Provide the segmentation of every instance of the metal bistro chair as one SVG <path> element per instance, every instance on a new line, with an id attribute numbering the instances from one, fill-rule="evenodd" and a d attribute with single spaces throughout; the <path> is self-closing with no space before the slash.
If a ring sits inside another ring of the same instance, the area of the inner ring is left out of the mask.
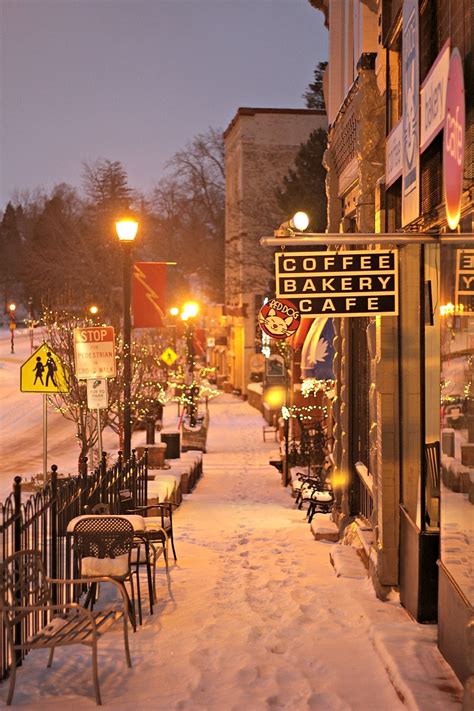
<path id="1" fill-rule="evenodd" d="M 171 542 L 174 559 L 176 562 L 177 558 L 174 544 L 173 525 L 172 510 L 178 506 L 171 502 L 159 503 L 143 506 L 136 506 L 132 493 L 129 489 L 124 489 L 119 492 L 121 513 L 126 514 L 136 514 L 144 516 L 145 524 L 145 533 L 147 533 L 151 541 L 160 541 L 164 542 L 164 554 L 166 563 L 168 563 L 167 540 Z M 159 516 L 149 516 L 148 511 L 153 509 L 159 511 Z M 163 531 L 165 531 L 167 539 L 164 541 Z"/>
<path id="2" fill-rule="evenodd" d="M 125 518 L 118 516 L 97 516 L 79 517 L 75 520 L 71 521 L 72 527 L 67 526 L 72 537 L 72 542 L 79 577 L 85 579 L 103 576 L 110 578 L 121 586 L 128 601 L 129 616 L 134 630 L 136 632 L 135 598 L 133 576 L 137 578 L 137 592 L 139 612 L 141 618 L 141 605 L 138 566 L 132 566 L 132 550 L 134 546 L 135 531 L 132 523 Z M 86 607 L 90 604 L 92 609 L 95 600 L 97 585 L 92 581 L 86 600 Z M 126 581 L 130 584 L 131 595 L 130 597 L 125 586 Z"/>
<path id="3" fill-rule="evenodd" d="M 132 552 L 131 560 L 137 567 L 146 566 L 149 595 L 150 614 L 153 614 L 153 604 L 156 600 L 156 567 L 157 561 L 162 554 L 164 558 L 166 566 L 168 569 L 167 551 L 168 538 L 166 532 L 162 528 L 160 538 L 157 537 L 157 531 L 154 531 L 154 536 L 145 531 L 145 523 L 146 519 L 141 515 L 137 514 L 120 514 L 132 522 L 135 533 L 134 545 Z M 96 515 L 110 516 L 110 506 L 105 503 L 99 503 L 92 507 L 91 514 Z M 142 625 L 142 617 L 141 604 L 139 604 L 139 621 Z M 159 542 L 159 548 L 155 545 Z"/>
<path id="4" fill-rule="evenodd" d="M 92 648 L 92 669 L 96 703 L 101 706 L 97 659 L 97 644 L 99 639 L 116 622 L 123 620 L 123 627 L 125 654 L 128 668 L 132 666 L 129 651 L 127 613 L 128 599 L 121 587 L 112 579 L 100 576 L 95 578 L 70 580 L 55 580 L 47 578 L 40 552 L 35 550 L 23 550 L 6 558 L 0 565 L 0 606 L 3 623 L 10 652 L 11 664 L 7 704 L 11 704 L 14 692 L 16 675 L 16 666 L 23 653 L 29 650 L 50 648 L 47 666 L 51 668 L 55 647 L 83 644 Z M 56 585 L 59 599 L 66 597 L 67 589 L 74 585 L 80 586 L 93 581 L 98 583 L 107 581 L 118 586 L 122 596 L 123 608 L 98 611 L 89 611 L 77 603 L 52 604 L 52 584 Z M 20 640 L 16 634 L 20 628 L 21 632 Z"/>

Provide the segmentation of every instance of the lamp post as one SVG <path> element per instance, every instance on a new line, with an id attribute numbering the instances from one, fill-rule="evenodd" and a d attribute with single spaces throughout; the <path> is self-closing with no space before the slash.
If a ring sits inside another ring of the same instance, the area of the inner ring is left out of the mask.
<path id="1" fill-rule="evenodd" d="M 188 302 L 184 304 L 181 316 L 186 325 L 186 343 L 187 355 L 188 377 L 190 381 L 189 394 L 190 401 L 189 410 L 190 426 L 193 427 L 196 425 L 197 408 L 195 399 L 196 397 L 196 387 L 194 383 L 194 335 L 193 320 L 199 311 L 199 307 L 197 303 L 193 302 Z"/>
<path id="2" fill-rule="evenodd" d="M 33 307 L 33 298 L 29 296 L 28 303 L 28 324 L 30 344 L 30 353 L 33 353 L 34 347 L 34 330 Z"/>
<path id="3" fill-rule="evenodd" d="M 14 354 L 14 334 L 16 327 L 15 313 L 16 307 L 16 303 L 10 303 L 8 308 L 9 312 L 10 321 L 9 326 L 11 334 L 11 354 Z"/>
<path id="4" fill-rule="evenodd" d="M 117 235 L 122 246 L 123 262 L 123 383 L 123 445 L 124 461 L 129 461 L 131 453 L 131 380 L 132 376 L 131 369 L 131 251 L 138 229 L 138 221 L 128 218 L 120 220 L 115 223 Z"/>

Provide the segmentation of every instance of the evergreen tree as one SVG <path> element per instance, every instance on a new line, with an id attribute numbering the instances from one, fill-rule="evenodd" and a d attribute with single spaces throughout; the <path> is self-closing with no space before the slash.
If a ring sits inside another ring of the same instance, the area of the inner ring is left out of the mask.
<path id="1" fill-rule="evenodd" d="M 325 187 L 326 171 L 322 163 L 327 144 L 327 132 L 322 129 L 317 129 L 311 133 L 307 142 L 302 144 L 295 159 L 295 168 L 289 170 L 276 194 L 278 205 L 289 219 L 298 209 L 306 212 L 310 219 L 310 230 L 320 232 L 326 230 L 327 220 L 327 203 Z"/>
<path id="2" fill-rule="evenodd" d="M 318 63 L 314 71 L 314 76 L 313 81 L 309 84 L 307 89 L 303 95 L 306 107 L 310 109 L 326 110 L 323 89 L 323 76 L 329 62 L 326 61 Z"/>
<path id="3" fill-rule="evenodd" d="M 0 226 L 0 279 L 5 311 L 8 309 L 8 302 L 13 299 L 18 299 L 21 295 L 18 290 L 18 286 L 19 266 L 21 262 L 22 252 L 22 243 L 21 236 L 18 224 L 18 214 L 11 202 L 7 203 Z"/>

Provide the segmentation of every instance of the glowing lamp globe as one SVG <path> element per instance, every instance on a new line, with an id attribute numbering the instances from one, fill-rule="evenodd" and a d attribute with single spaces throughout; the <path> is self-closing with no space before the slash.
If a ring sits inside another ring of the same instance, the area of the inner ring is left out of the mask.
<path id="1" fill-rule="evenodd" d="M 294 214 L 291 220 L 291 224 L 294 229 L 300 232 L 302 232 L 306 230 L 309 224 L 309 218 L 307 214 L 303 211 L 299 211 Z"/>
<path id="2" fill-rule="evenodd" d="M 118 237 L 121 242 L 133 242 L 136 236 L 138 228 L 138 222 L 132 219 L 123 219 L 125 220 L 120 220 L 115 223 L 116 232 Z"/>

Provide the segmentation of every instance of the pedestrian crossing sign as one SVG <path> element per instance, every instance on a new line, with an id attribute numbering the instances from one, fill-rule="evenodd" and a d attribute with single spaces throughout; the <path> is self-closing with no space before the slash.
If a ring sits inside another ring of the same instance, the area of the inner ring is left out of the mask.
<path id="1" fill-rule="evenodd" d="M 167 364 L 165 365 L 171 366 L 175 362 L 178 357 L 174 350 L 169 347 L 161 354 L 160 358 Z"/>
<path id="2" fill-rule="evenodd" d="M 20 371 L 20 390 L 23 392 L 31 392 L 47 394 L 64 393 L 69 392 L 69 388 L 67 372 L 62 362 L 47 343 L 43 343 L 22 365 Z"/>

